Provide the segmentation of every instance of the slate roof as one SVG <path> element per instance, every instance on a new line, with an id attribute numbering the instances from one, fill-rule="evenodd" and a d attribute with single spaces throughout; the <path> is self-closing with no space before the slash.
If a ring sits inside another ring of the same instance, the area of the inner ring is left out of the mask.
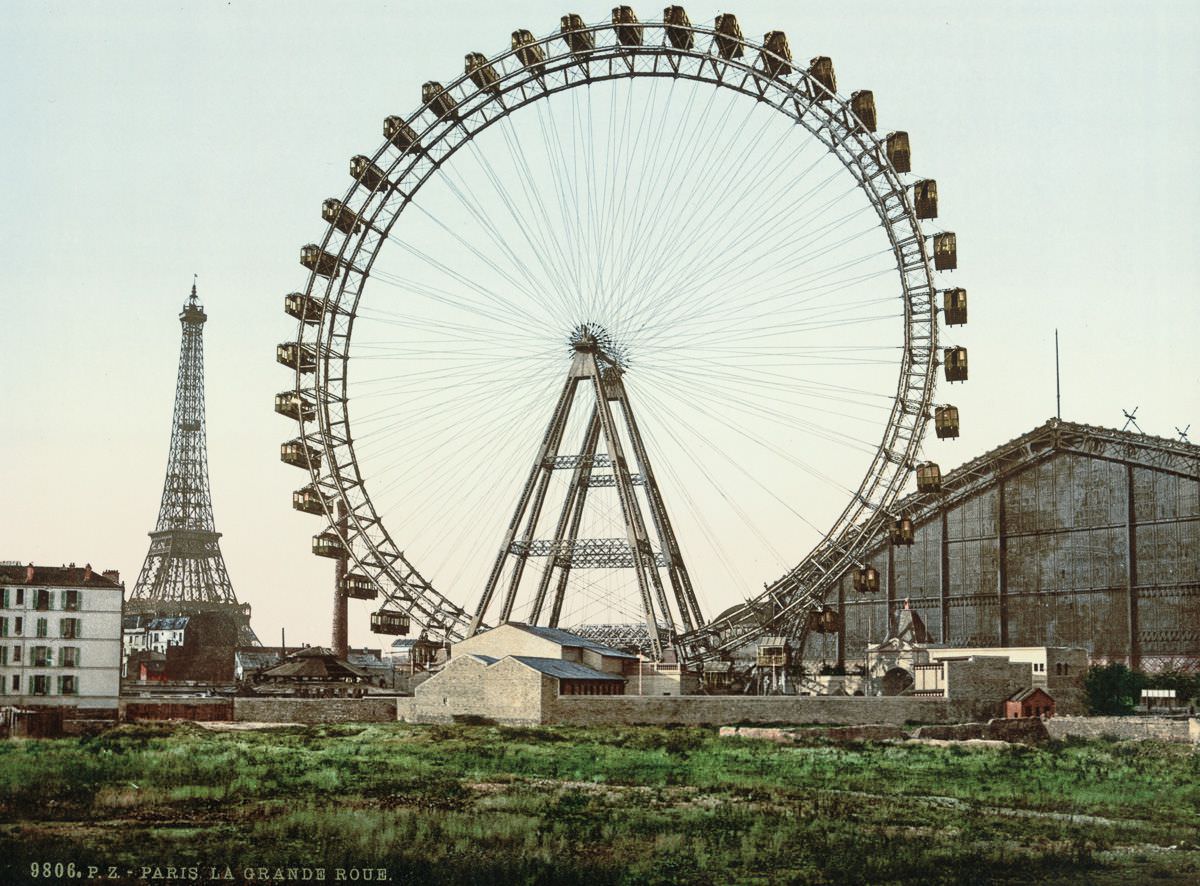
<path id="1" fill-rule="evenodd" d="M 149 621 L 146 625 L 146 630 L 151 631 L 176 631 L 185 629 L 190 619 L 186 616 L 176 616 L 174 617 L 167 617 L 155 618 Z"/>
<path id="2" fill-rule="evenodd" d="M 511 656 L 516 660 L 529 667 L 544 674 L 560 679 L 617 681 L 624 682 L 624 678 L 618 675 L 601 672 L 578 663 L 556 659 L 521 656 Z"/>
<path id="3" fill-rule="evenodd" d="M 0 585 L 45 586 L 53 586 L 73 588 L 122 588 L 121 584 L 103 576 L 100 571 L 94 570 L 85 582 L 85 567 L 67 566 L 55 567 L 34 565 L 33 581 L 26 581 L 27 567 L 23 565 L 0 565 Z"/>
<path id="4" fill-rule="evenodd" d="M 504 623 L 566 647 L 581 648 L 587 648 L 606 656 L 632 660 L 637 660 L 637 656 L 612 648 L 561 629 L 530 625 L 525 623 L 511 621 Z"/>

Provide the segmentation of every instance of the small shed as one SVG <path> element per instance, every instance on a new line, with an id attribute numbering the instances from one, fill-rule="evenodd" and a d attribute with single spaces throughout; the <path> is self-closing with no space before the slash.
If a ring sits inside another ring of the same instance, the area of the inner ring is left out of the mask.
<path id="1" fill-rule="evenodd" d="M 1012 719 L 1016 718 L 1053 717 L 1055 710 L 1055 701 L 1048 693 L 1039 687 L 1031 687 L 1016 692 L 1005 701 L 1005 718 Z"/>

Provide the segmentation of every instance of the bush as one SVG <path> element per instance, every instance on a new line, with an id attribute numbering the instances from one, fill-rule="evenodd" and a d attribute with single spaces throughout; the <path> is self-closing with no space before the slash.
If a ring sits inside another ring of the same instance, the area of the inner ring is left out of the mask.
<path id="1" fill-rule="evenodd" d="M 1084 680 L 1084 684 L 1089 712 L 1093 714 L 1124 715 L 1132 712 L 1140 699 L 1141 690 L 1146 684 L 1146 677 L 1140 672 L 1132 671 L 1123 664 L 1114 663 L 1106 665 L 1095 665 L 1090 668 Z"/>

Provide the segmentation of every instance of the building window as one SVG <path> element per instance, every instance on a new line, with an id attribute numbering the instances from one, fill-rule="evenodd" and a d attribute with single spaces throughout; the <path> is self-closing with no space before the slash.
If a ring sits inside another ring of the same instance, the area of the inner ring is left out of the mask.
<path id="1" fill-rule="evenodd" d="M 74 675 L 64 675 L 58 677 L 58 690 L 60 695 L 78 695 L 78 678 Z"/>
<path id="2" fill-rule="evenodd" d="M 36 695 L 49 695 L 50 679 L 47 675 L 38 674 L 33 676 L 31 690 L 31 694 Z"/>
<path id="3" fill-rule="evenodd" d="M 23 617 L 14 617 L 13 624 L 13 636 L 21 636 L 23 633 Z"/>
<path id="4" fill-rule="evenodd" d="M 34 608 L 39 611 L 45 611 L 52 608 L 52 594 L 48 589 L 40 588 L 35 590 Z"/>
<path id="5" fill-rule="evenodd" d="M 72 668 L 80 666 L 80 649 L 77 647 L 63 647 L 61 651 L 61 664 L 63 667 Z"/>
<path id="6" fill-rule="evenodd" d="M 0 617 L 0 637 L 4 637 L 8 636 L 8 617 Z"/>
<path id="7" fill-rule="evenodd" d="M 81 592 L 78 590 L 65 590 L 63 598 L 63 609 L 69 611 L 77 611 L 80 607 Z"/>
<path id="8" fill-rule="evenodd" d="M 0 667 L 8 664 L 8 646 L 0 646 Z"/>
<path id="9" fill-rule="evenodd" d="M 1063 663 L 1062 668 L 1062 672 L 1063 676 L 1068 675 L 1069 670 L 1069 666 L 1067 663 Z"/>
<path id="10" fill-rule="evenodd" d="M 20 687 L 21 678 L 19 674 L 13 674 L 11 677 L 11 687 L 14 693 L 19 693 Z"/>
<path id="11" fill-rule="evenodd" d="M 48 636 L 48 626 L 47 619 L 43 617 L 36 619 L 36 636 L 39 638 L 44 638 Z"/>
<path id="12" fill-rule="evenodd" d="M 18 645 L 13 647 L 12 660 L 14 664 L 19 664 L 22 660 L 22 647 Z"/>
<path id="13" fill-rule="evenodd" d="M 17 588 L 15 594 L 15 606 L 24 606 L 24 588 Z"/>
<path id="14" fill-rule="evenodd" d="M 32 665 L 35 667 L 48 667 L 53 666 L 53 661 L 52 650 L 46 646 L 34 646 L 32 649 Z"/>
<path id="15" fill-rule="evenodd" d="M 60 622 L 60 633 L 61 637 L 71 639 L 81 637 L 81 620 L 78 618 L 63 618 Z"/>
<path id="16" fill-rule="evenodd" d="M 5 587 L 0 589 L 0 608 L 8 609 L 9 605 L 9 588 Z"/>

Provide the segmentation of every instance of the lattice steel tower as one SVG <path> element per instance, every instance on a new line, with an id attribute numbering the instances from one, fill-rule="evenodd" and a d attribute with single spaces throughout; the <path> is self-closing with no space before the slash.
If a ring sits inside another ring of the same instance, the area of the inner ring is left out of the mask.
<path id="1" fill-rule="evenodd" d="M 240 643 L 257 645 L 258 641 L 249 625 L 250 607 L 237 602 L 219 546 L 220 533 L 215 531 L 207 464 L 204 391 L 203 326 L 207 319 L 194 285 L 180 315 L 182 337 L 169 456 L 159 515 L 145 561 L 125 610 L 136 613 L 186 614 L 202 611 L 225 611 L 238 620 Z"/>

